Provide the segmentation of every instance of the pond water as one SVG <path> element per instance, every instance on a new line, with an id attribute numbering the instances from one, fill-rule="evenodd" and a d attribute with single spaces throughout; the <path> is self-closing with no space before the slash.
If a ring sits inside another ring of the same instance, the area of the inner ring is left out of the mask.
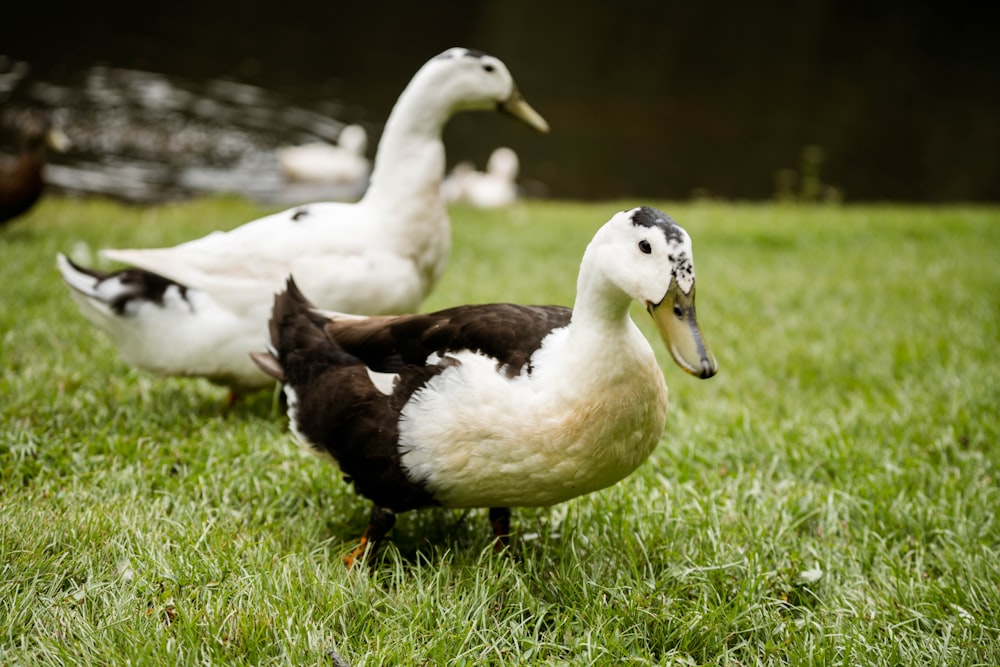
<path id="1" fill-rule="evenodd" d="M 849 201 L 1000 201 L 1000 41 L 994 37 L 996 21 L 959 5 L 896 0 L 859 7 L 830 0 L 813 0 L 793 5 L 723 1 L 715 3 L 577 0 L 571 5 L 510 0 L 379 0 L 368 3 L 243 1 L 238 4 L 183 0 L 140 7 L 118 0 L 87 3 L 22 3 L 0 23 L 0 122 L 26 106 L 51 110 L 75 144 L 69 153 L 55 157 L 50 177 L 58 188 L 146 201 L 228 190 L 266 201 L 356 197 L 357 192 L 290 192 L 275 166 L 276 147 L 337 137 L 344 123 L 360 123 L 368 132 L 371 157 L 390 107 L 416 69 L 435 54 L 455 44 L 485 50 L 506 61 L 526 98 L 552 125 L 552 134 L 543 137 L 497 114 L 459 114 L 444 129 L 449 166 L 471 159 L 480 169 L 496 146 L 509 145 L 521 156 L 520 184 L 530 196 L 586 199 L 715 197 L 758 200 L 835 194 Z"/>
<path id="2" fill-rule="evenodd" d="M 5 114 L 10 122 L 24 109 L 43 110 L 70 137 L 72 144 L 65 154 L 50 154 L 46 178 L 54 189 L 77 194 L 100 194 L 134 202 L 153 202 L 211 193 L 235 193 L 268 203 L 293 203 L 315 199 L 354 200 L 364 191 L 364 182 L 347 185 L 326 185 L 288 182 L 279 170 L 275 149 L 306 142 L 335 142 L 345 124 L 335 119 L 340 110 L 334 105 L 296 106 L 274 91 L 229 80 L 213 79 L 198 82 L 146 71 L 100 66 L 89 67 L 61 83 L 29 78 L 30 65 L 7 60 L 5 72 L 0 61 L 0 95 L 6 92 L 16 101 L 9 104 Z"/>

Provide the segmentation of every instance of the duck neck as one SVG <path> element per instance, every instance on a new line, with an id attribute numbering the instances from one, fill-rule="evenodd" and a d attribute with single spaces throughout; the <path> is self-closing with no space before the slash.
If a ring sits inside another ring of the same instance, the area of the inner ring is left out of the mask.
<path id="1" fill-rule="evenodd" d="M 620 345 L 625 331 L 634 326 L 629 315 L 631 298 L 609 280 L 595 265 L 594 258 L 587 254 L 582 263 L 577 285 L 577 294 L 574 306 L 570 330 L 572 338 L 578 345 L 593 346 L 604 349 L 603 354 L 599 349 L 595 352 L 600 356 L 607 356 L 607 345 Z"/>
<path id="2" fill-rule="evenodd" d="M 399 206 L 410 205 L 445 209 L 440 190 L 446 164 L 444 146 L 440 135 L 452 111 L 432 95 L 418 74 L 401 94 L 388 118 L 376 151 L 369 186 L 364 197 L 365 202 L 386 205 L 398 210 Z"/>

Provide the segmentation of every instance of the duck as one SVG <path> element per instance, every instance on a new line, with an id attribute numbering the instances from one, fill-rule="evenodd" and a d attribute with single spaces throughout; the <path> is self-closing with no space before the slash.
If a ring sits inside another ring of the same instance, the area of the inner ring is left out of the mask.
<path id="1" fill-rule="evenodd" d="M 33 207 L 40 198 L 45 188 L 44 173 L 47 149 L 63 152 L 69 148 L 70 142 L 65 133 L 48 120 L 35 115 L 28 115 L 18 125 L 18 155 L 5 155 L 0 158 L 0 224 L 5 223 L 25 213 Z"/>
<path id="2" fill-rule="evenodd" d="M 266 335 L 272 297 L 291 273 L 321 308 L 370 315 L 416 311 L 442 276 L 451 250 L 450 220 L 440 191 L 446 162 L 441 130 L 454 113 L 470 110 L 499 110 L 542 132 L 549 132 L 548 122 L 525 101 L 503 61 L 479 50 L 453 47 L 430 59 L 418 70 L 395 103 L 378 144 L 368 189 L 358 202 L 323 202 L 301 205 L 171 247 L 148 249 L 104 249 L 102 257 L 127 265 L 111 272 L 86 267 L 59 253 L 56 264 L 84 316 L 111 337 L 121 357 L 132 366 L 163 376 L 200 377 L 230 389 L 228 403 L 246 393 L 275 385 L 252 361 L 249 355 Z"/>
<path id="3" fill-rule="evenodd" d="M 477 208 L 491 209 L 509 206 L 517 202 L 519 195 L 516 181 L 519 169 L 519 160 L 515 150 L 501 145 L 490 154 L 485 172 L 476 171 L 472 164 L 466 161 L 456 165 L 445 180 L 444 189 L 446 200 L 450 203 L 467 203 Z"/>
<path id="4" fill-rule="evenodd" d="M 369 522 L 357 546 L 343 558 L 348 567 L 365 558 L 371 563 L 399 513 L 428 507 L 488 508 L 497 551 L 509 546 L 511 508 L 554 505 L 610 486 L 633 472 L 651 454 L 664 432 L 668 401 L 667 385 L 651 345 L 628 314 L 631 302 L 638 301 L 649 312 L 672 358 L 681 369 L 699 378 L 714 377 L 719 367 L 704 338 L 696 316 L 694 263 L 690 236 L 666 212 L 643 206 L 616 213 L 598 230 L 582 255 L 573 307 L 501 303 L 457 306 L 424 314 L 369 316 L 331 312 L 314 307 L 292 277 L 274 299 L 267 347 L 250 355 L 262 370 L 280 382 L 291 434 L 305 450 L 337 464 L 357 493 L 374 503 Z"/>
<path id="5" fill-rule="evenodd" d="M 352 185 L 363 182 L 368 178 L 370 164 L 365 154 L 367 147 L 367 133 L 361 125 L 351 124 L 342 128 L 336 145 L 322 142 L 315 142 L 294 146 L 286 146 L 277 150 L 277 160 L 283 176 L 289 181 L 338 185 Z"/>

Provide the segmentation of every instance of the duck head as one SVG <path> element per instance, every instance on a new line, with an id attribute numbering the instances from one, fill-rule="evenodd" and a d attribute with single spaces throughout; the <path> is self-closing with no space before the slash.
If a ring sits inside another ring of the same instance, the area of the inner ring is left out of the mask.
<path id="1" fill-rule="evenodd" d="M 423 67 L 424 74 L 436 80 L 435 90 L 445 99 L 450 101 L 454 111 L 469 110 L 497 110 L 512 116 L 543 133 L 548 133 L 549 127 L 548 122 L 524 100 L 505 64 L 497 58 L 480 51 L 458 47 L 453 47 L 436 56 Z"/>
<path id="2" fill-rule="evenodd" d="M 508 147 L 501 146 L 495 149 L 491 154 L 488 160 L 486 169 L 487 173 L 507 181 L 512 182 L 516 180 L 519 169 L 519 160 L 515 151 Z"/>
<path id="3" fill-rule="evenodd" d="M 351 124 L 343 127 L 337 141 L 339 146 L 357 155 L 364 155 L 367 148 L 367 133 L 361 125 L 355 124 Z"/>
<path id="4" fill-rule="evenodd" d="M 641 207 L 616 214 L 595 237 L 607 251 L 613 252 L 615 256 L 604 262 L 606 277 L 627 295 L 643 304 L 653 319 L 670 354 L 681 369 L 697 377 L 708 378 L 716 374 L 719 366 L 704 340 L 696 317 L 695 302 L 695 278 L 691 240 L 685 230 L 666 214 L 652 207 Z"/>

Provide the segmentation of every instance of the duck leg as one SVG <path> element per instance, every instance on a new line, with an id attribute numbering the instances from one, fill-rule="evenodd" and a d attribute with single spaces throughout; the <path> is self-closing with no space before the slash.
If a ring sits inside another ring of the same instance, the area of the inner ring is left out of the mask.
<path id="1" fill-rule="evenodd" d="M 369 522 L 361 538 L 359 545 L 342 559 L 349 570 L 357 561 L 364 558 L 373 563 L 382 539 L 393 526 L 397 517 L 392 510 L 376 505 L 373 509 Z"/>
<path id="2" fill-rule="evenodd" d="M 489 509 L 489 516 L 493 529 L 495 538 L 494 543 L 494 551 L 499 553 L 506 549 L 509 545 L 511 510 L 505 507 L 495 507 Z"/>

